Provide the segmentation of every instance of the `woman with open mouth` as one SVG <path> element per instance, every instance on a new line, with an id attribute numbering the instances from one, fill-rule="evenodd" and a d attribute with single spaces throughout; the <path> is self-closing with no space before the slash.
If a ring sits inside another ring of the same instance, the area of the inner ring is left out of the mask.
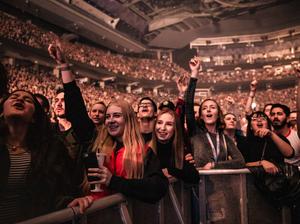
<path id="1" fill-rule="evenodd" d="M 72 169 L 71 160 L 64 145 L 55 135 L 51 129 L 49 119 L 36 98 L 32 93 L 24 90 L 17 90 L 4 97 L 0 105 L 0 209 L 0 223 L 14 223 L 58 210 L 66 207 L 76 195 L 71 195 L 74 191 L 74 187 L 70 178 Z"/>
<path id="2" fill-rule="evenodd" d="M 196 121 L 193 108 L 194 106 L 194 98 L 198 72 L 200 67 L 200 60 L 195 57 L 190 60 L 191 77 L 186 96 L 186 116 L 188 132 L 191 142 L 192 151 L 196 166 L 203 169 L 210 169 L 214 168 L 225 169 L 240 168 L 244 167 L 244 159 L 231 138 L 227 136 L 223 133 L 223 117 L 221 109 L 217 102 L 212 99 L 206 99 L 200 104 L 199 113 L 199 119 Z"/>

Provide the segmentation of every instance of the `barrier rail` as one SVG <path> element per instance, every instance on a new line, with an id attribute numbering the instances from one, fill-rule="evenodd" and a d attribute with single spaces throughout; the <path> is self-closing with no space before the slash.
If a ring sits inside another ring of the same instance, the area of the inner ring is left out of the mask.
<path id="1" fill-rule="evenodd" d="M 220 223 L 224 224 L 228 223 L 253 224 L 259 223 L 286 224 L 290 223 L 289 212 L 289 208 L 282 208 L 280 213 L 274 206 L 267 202 L 254 186 L 252 177 L 248 169 L 241 169 L 237 170 L 199 170 L 200 179 L 198 192 L 200 197 L 199 204 L 200 224 L 213 223 Z M 48 224 L 61 223 L 78 218 L 82 218 L 82 223 L 87 223 L 92 224 L 97 223 L 111 223 L 115 224 L 119 223 L 130 224 L 134 223 L 153 224 L 184 224 L 191 223 L 191 188 L 183 183 L 172 177 L 169 181 L 169 192 L 159 203 L 153 204 L 144 203 L 137 200 L 126 198 L 121 194 L 115 194 L 94 202 L 91 207 L 87 209 L 85 215 L 81 215 L 78 208 L 68 208 L 42 216 L 21 222 L 18 224 Z"/>
<path id="2" fill-rule="evenodd" d="M 90 208 L 87 209 L 85 215 L 87 215 L 107 208 L 118 207 L 119 209 L 120 217 L 121 217 L 124 224 L 132 224 L 132 222 L 128 212 L 126 204 L 127 202 L 125 197 L 121 194 L 115 194 L 110 196 L 109 196 L 102 199 L 103 200 L 98 200 L 93 203 Z M 17 223 L 20 224 L 53 224 L 62 223 L 70 220 L 74 220 L 74 218 L 82 216 L 79 211 L 79 207 L 76 207 L 72 208 L 68 208 L 51 213 L 31 219 Z"/>

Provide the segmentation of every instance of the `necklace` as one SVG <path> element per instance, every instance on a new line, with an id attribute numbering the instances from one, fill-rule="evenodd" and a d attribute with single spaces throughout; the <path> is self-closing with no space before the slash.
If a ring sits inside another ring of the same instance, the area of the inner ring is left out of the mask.
<path id="1" fill-rule="evenodd" d="M 19 152 L 17 151 L 21 152 L 25 152 L 27 148 L 27 146 L 21 145 L 14 145 L 7 143 L 6 144 L 6 145 L 9 151 L 13 152 L 14 153 Z"/>

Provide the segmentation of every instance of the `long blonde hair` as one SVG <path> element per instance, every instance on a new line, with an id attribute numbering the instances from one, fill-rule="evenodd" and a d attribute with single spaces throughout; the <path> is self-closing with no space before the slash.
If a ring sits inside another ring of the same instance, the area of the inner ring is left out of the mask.
<path id="1" fill-rule="evenodd" d="M 145 146 L 143 138 L 140 132 L 138 123 L 133 109 L 129 103 L 123 100 L 124 101 L 113 101 L 108 104 L 107 108 L 113 105 L 121 108 L 123 116 L 125 121 L 125 125 L 124 132 L 122 138 L 125 149 L 123 156 L 123 170 L 125 171 L 127 179 L 139 179 L 143 178 L 144 168 L 144 154 Z M 111 154 L 116 145 L 116 143 L 108 133 L 105 129 L 99 132 L 93 146 L 93 150 L 99 151 Z"/>

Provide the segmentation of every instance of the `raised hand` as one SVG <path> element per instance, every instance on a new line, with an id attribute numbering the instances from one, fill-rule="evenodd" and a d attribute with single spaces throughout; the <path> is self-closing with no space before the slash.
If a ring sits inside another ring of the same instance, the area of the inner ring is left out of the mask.
<path id="1" fill-rule="evenodd" d="M 201 66 L 201 63 L 199 57 L 194 57 L 190 60 L 189 64 L 190 70 L 191 68 L 192 77 L 196 77 Z"/>
<path id="2" fill-rule="evenodd" d="M 51 57 L 55 60 L 58 65 L 60 65 L 66 63 L 65 56 L 64 58 L 64 53 L 61 42 L 58 40 L 54 43 L 50 44 L 48 48 L 48 52 L 50 56 Z"/>
<path id="3" fill-rule="evenodd" d="M 176 80 L 178 90 L 180 95 L 184 95 L 184 94 L 186 91 L 188 87 L 188 85 L 189 77 L 185 75 L 181 76 Z"/>
<path id="4" fill-rule="evenodd" d="M 234 99 L 230 96 L 227 96 L 225 99 L 229 106 L 230 105 L 234 105 L 235 103 Z"/>

